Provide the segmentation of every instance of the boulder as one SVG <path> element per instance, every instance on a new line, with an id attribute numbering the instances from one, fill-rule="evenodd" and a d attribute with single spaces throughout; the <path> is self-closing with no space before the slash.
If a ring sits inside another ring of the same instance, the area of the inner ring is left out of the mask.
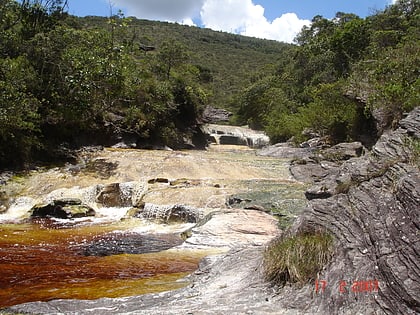
<path id="1" fill-rule="evenodd" d="M 79 217 L 95 216 L 95 210 L 88 206 L 84 204 L 78 199 L 73 199 L 68 198 L 64 199 L 55 200 L 48 204 L 40 205 L 35 205 L 31 210 L 31 218 L 39 218 L 52 217 L 64 219 L 81 218 Z"/>
<path id="2" fill-rule="evenodd" d="M 278 222 L 273 216 L 260 210 L 247 209 L 232 209 L 227 211 L 218 211 L 210 213 L 191 230 L 191 235 L 186 240 L 183 246 L 203 246 L 229 248 L 236 249 L 246 245 L 260 246 L 265 244 L 272 239 L 279 235 L 280 231 L 277 226 Z"/>
<path id="3" fill-rule="evenodd" d="M 231 135 L 227 134 L 225 135 L 220 135 L 219 137 L 218 144 L 225 145 L 241 145 L 245 146 L 248 144 L 247 139 L 237 135 Z"/>

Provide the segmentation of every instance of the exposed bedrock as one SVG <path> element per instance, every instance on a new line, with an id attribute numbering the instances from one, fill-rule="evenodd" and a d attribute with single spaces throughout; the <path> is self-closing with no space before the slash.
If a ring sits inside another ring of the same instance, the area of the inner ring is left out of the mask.
<path id="1" fill-rule="evenodd" d="M 351 158 L 340 165 L 325 172 L 322 177 L 315 179 L 315 185 L 307 191 L 307 196 L 311 199 L 304 216 L 293 226 L 291 234 L 311 226 L 321 227 L 334 235 L 336 239 L 336 251 L 334 259 L 318 277 L 328 284 L 323 292 L 303 306 L 306 310 L 319 311 L 330 314 L 418 314 L 420 310 L 420 281 L 419 254 L 420 250 L 419 237 L 420 195 L 419 160 L 420 107 L 416 109 L 400 122 L 400 126 L 397 130 L 389 131 L 382 135 L 370 153 L 358 158 Z M 290 298 L 290 305 L 301 303 L 303 291 L 283 296 Z"/>

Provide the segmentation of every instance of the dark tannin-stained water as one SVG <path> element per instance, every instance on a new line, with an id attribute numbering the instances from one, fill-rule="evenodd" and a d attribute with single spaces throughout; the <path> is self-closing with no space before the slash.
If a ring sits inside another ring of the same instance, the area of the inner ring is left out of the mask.
<path id="1" fill-rule="evenodd" d="M 222 249 L 218 247 L 202 250 L 200 244 L 175 247 L 181 243 L 180 234 L 190 229 L 195 224 L 189 223 L 164 224 L 132 217 L 129 208 L 107 207 L 97 203 L 97 190 L 99 186 L 118 183 L 123 187 L 131 187 L 132 201 L 142 198 L 142 202 L 158 205 L 182 204 L 203 210 L 207 213 L 227 209 L 227 201 L 232 200 L 230 207 L 258 206 L 279 214 L 282 221 L 292 220 L 304 205 L 304 185 L 290 180 L 288 161 L 258 156 L 251 149 L 228 146 L 214 146 L 205 151 L 182 151 L 106 149 L 91 153 L 86 164 L 35 170 L 24 175 L 14 177 L 1 187 L 9 198 L 10 206 L 6 212 L 0 214 L 0 308 L 33 301 L 46 301 L 54 299 L 95 299 L 105 297 L 123 297 L 176 289 L 188 284 L 185 276 L 196 270 L 199 262 L 205 256 L 221 253 Z M 63 198 L 79 199 L 96 210 L 95 217 L 70 220 L 29 220 L 32 207 L 38 204 L 47 204 L 54 200 Z M 103 172 L 102 165 L 108 166 L 113 172 Z M 166 179 L 167 183 L 156 182 L 158 178 Z"/>
<path id="2" fill-rule="evenodd" d="M 45 221 L 15 225 L 0 224 L 0 308 L 31 301 L 44 301 L 61 298 L 88 299 L 128 296 L 178 288 L 187 285 L 186 281 L 176 281 L 195 270 L 199 261 L 205 254 L 194 251 L 175 251 L 167 250 L 138 254 L 140 247 L 144 252 L 155 251 L 160 239 L 164 249 L 181 243 L 178 236 L 165 234 L 151 236 L 128 234 L 123 232 L 113 233 L 110 225 L 93 225 L 74 228 L 62 226 Z M 120 249 L 125 247 L 127 252 L 136 247 L 137 254 L 124 254 Z M 113 244 L 118 248 L 118 252 L 113 252 Z"/>

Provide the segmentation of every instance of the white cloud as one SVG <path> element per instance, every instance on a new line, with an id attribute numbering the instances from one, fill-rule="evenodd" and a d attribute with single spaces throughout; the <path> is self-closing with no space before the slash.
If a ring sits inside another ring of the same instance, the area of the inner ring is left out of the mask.
<path id="1" fill-rule="evenodd" d="M 264 8 L 260 5 L 256 5 L 250 0 L 206 0 L 201 10 L 201 18 L 204 26 L 212 29 L 238 33 L 243 35 L 276 40 L 288 42 L 292 42 L 294 38 L 304 25 L 310 25 L 310 20 L 302 20 L 294 13 L 286 13 L 270 22 L 264 15 Z"/>
<path id="2" fill-rule="evenodd" d="M 128 16 L 132 15 L 141 18 L 153 20 L 170 21 L 190 25 L 194 25 L 193 19 L 201 18 L 201 22 L 204 27 L 249 36 L 261 38 L 272 39 L 287 42 L 292 42 L 294 38 L 304 25 L 310 25 L 310 20 L 302 20 L 294 13 L 286 13 L 270 22 L 264 15 L 265 9 L 260 5 L 254 4 L 252 0 L 113 0 L 115 5 L 126 8 Z"/>
<path id="3" fill-rule="evenodd" d="M 247 22 L 246 30 L 242 33 L 243 35 L 276 40 L 291 43 L 297 34 L 302 28 L 305 25 L 309 25 L 311 21 L 305 20 L 300 20 L 295 13 L 287 13 L 276 19 L 270 23 L 265 17 L 259 17 L 260 22 L 252 20 Z"/>
<path id="4" fill-rule="evenodd" d="M 167 21 L 178 22 L 182 23 L 184 20 L 188 24 L 193 24 L 192 19 L 198 16 L 200 10 L 205 0 L 112 0 L 111 2 L 117 6 L 127 8 L 127 16 L 135 16 L 143 19 Z"/>

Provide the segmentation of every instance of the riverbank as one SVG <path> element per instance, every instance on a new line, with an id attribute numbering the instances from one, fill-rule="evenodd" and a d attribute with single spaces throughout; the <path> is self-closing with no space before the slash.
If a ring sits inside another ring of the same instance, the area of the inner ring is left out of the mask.
<path id="1" fill-rule="evenodd" d="M 117 313 L 136 314 L 351 314 L 417 314 L 420 310 L 418 296 L 420 280 L 418 276 L 419 246 L 418 235 L 420 200 L 420 185 L 418 151 L 418 142 L 420 138 L 420 107 L 401 121 L 398 129 L 384 133 L 370 152 L 361 153 L 360 157 L 345 156 L 340 160 L 337 155 L 326 152 L 326 157 L 335 161 L 319 160 L 320 154 L 313 157 L 300 157 L 292 167 L 297 174 L 303 174 L 302 170 L 315 170 L 306 174 L 314 184 L 306 193 L 309 205 L 287 233 L 290 237 L 310 227 L 322 228 L 332 234 L 335 240 L 335 250 L 333 259 L 318 275 L 318 291 L 312 282 L 301 287 L 290 285 L 274 289 L 264 281 L 262 274 L 262 252 L 266 242 L 236 246 L 226 253 L 205 259 L 195 273 L 189 277 L 191 284 L 181 290 L 119 299 L 103 299 L 92 301 L 79 301 L 59 300 L 42 303 L 38 302 L 16 306 L 8 309 L 13 312 L 36 312 L 46 314 L 60 313 L 71 314 L 113 314 Z"/>

